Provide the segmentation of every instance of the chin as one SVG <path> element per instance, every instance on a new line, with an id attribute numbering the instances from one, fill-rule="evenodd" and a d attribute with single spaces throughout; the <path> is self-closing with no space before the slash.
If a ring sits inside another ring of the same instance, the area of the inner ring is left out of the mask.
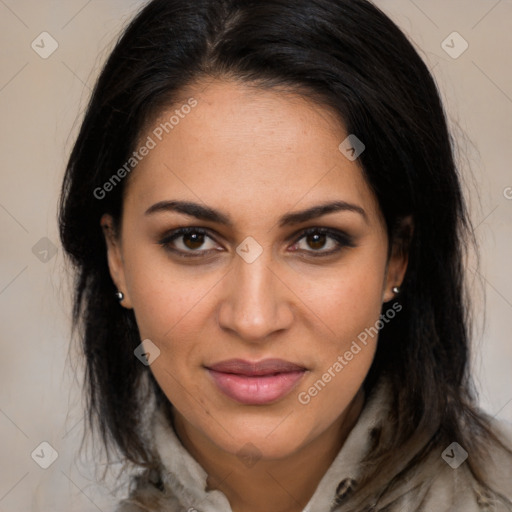
<path id="1" fill-rule="evenodd" d="M 300 442 L 295 443 L 288 438 L 286 443 L 282 442 L 282 439 L 278 439 L 270 440 L 264 436 L 259 438 L 240 437 L 224 449 L 230 453 L 237 456 L 243 462 L 248 462 L 247 465 L 258 460 L 275 460 L 284 459 L 291 456 L 299 450 L 301 446 Z"/>
<path id="2" fill-rule="evenodd" d="M 282 420 L 263 423 L 256 421 L 253 425 L 244 420 L 243 428 L 239 425 L 227 424 L 223 425 L 226 430 L 221 429 L 221 436 L 218 436 L 219 432 L 212 433 L 212 438 L 207 431 L 203 433 L 222 450 L 239 457 L 258 458 L 270 460 L 285 458 L 300 450 L 303 445 L 307 443 L 307 434 L 304 432 L 297 432 L 287 429 L 285 425 L 279 425 Z"/>

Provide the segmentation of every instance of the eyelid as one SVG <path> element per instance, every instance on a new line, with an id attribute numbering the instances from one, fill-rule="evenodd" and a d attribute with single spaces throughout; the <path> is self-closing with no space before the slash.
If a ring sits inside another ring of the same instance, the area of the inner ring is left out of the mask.
<path id="1" fill-rule="evenodd" d="M 354 238 L 344 231 L 337 229 L 325 227 L 315 226 L 303 229 L 298 233 L 293 244 L 295 244 L 310 234 L 324 234 L 336 242 L 337 247 L 328 251 L 320 250 L 304 250 L 296 251 L 307 254 L 307 256 L 316 257 L 326 257 L 338 254 L 345 248 L 355 247 Z"/>
<path id="2" fill-rule="evenodd" d="M 338 229 L 318 226 L 314 226 L 312 227 L 304 228 L 297 233 L 288 238 L 289 241 L 295 239 L 295 243 L 304 237 L 310 234 L 316 233 L 325 234 L 335 239 L 339 238 L 343 240 L 348 243 L 352 241 L 352 237 L 343 231 Z"/>
<path id="3" fill-rule="evenodd" d="M 216 243 L 218 243 L 211 234 L 211 230 L 206 228 L 191 226 L 186 226 L 171 231 L 158 241 L 158 244 L 164 247 L 164 249 L 180 256 L 185 257 L 199 257 L 216 250 L 217 249 L 199 250 L 193 250 L 185 251 L 171 247 L 170 244 L 175 240 L 189 233 L 198 233 L 206 236 Z"/>

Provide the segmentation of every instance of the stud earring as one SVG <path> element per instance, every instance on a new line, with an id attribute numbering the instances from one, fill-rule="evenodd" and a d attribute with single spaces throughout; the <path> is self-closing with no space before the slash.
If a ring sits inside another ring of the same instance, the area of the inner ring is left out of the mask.
<path id="1" fill-rule="evenodd" d="M 392 289 L 392 292 L 396 295 L 398 295 L 400 292 L 400 287 L 396 286 L 395 285 Z"/>
<path id="2" fill-rule="evenodd" d="M 119 302 L 120 302 L 124 299 L 124 295 L 121 291 L 117 291 L 115 294 L 115 295 Z"/>

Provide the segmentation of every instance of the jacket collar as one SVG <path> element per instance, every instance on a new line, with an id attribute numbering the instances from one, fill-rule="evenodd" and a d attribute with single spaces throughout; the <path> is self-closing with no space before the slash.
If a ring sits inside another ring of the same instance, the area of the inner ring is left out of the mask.
<path id="1" fill-rule="evenodd" d="M 373 429 L 387 417 L 391 396 L 388 383 L 381 380 L 366 399 L 365 404 L 357 421 L 339 452 L 320 482 L 303 512 L 328 511 L 349 492 L 354 482 L 360 477 L 360 462 L 369 450 Z M 184 510 L 194 510 L 198 512 L 232 512 L 226 496 L 219 490 L 207 490 L 207 474 L 200 464 L 195 460 L 181 443 L 162 409 L 157 409 L 155 413 L 155 420 L 152 427 L 155 446 L 163 467 L 161 478 L 165 489 L 177 499 Z"/>

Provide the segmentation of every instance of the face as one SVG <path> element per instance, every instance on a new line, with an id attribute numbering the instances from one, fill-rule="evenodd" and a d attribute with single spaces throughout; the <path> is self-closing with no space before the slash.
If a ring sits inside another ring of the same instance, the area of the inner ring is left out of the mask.
<path id="1" fill-rule="evenodd" d="M 407 262 L 398 250 L 388 259 L 388 241 L 382 214 L 357 162 L 348 160 L 338 147 L 348 134 L 329 111 L 300 97 L 276 91 L 264 91 L 231 82 L 214 81 L 205 88 L 190 89 L 182 102 L 163 113 L 140 139 L 144 144 L 151 138 L 155 144 L 130 175 L 124 201 L 120 236 L 112 237 L 110 216 L 102 217 L 108 245 L 108 258 L 112 279 L 125 296 L 122 307 L 133 308 L 142 340 L 150 340 L 161 352 L 149 368 L 172 404 L 181 423 L 221 449 L 234 455 L 249 441 L 267 458 L 283 458 L 314 440 L 338 421 L 360 389 L 371 364 L 376 346 L 376 337 L 360 335 L 377 324 L 383 303 L 393 298 L 391 288 L 401 283 Z M 167 134 L 161 127 L 178 110 L 180 114 Z M 193 108 L 182 108 L 191 96 L 198 102 Z"/>

